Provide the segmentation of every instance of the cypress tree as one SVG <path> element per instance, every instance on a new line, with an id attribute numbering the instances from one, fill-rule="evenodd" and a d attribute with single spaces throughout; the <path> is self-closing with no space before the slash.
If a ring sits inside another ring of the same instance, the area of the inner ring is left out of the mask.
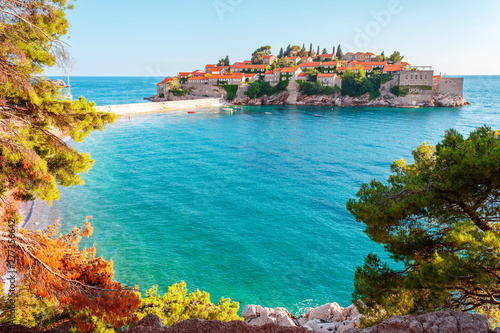
<path id="1" fill-rule="evenodd" d="M 336 58 L 340 60 L 343 56 L 344 55 L 341 49 L 341 45 L 339 44 L 337 48 Z"/>

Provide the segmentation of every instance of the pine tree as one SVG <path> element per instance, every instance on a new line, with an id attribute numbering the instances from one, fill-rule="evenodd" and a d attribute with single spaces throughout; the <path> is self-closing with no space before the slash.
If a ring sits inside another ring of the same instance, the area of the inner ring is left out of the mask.
<path id="1" fill-rule="evenodd" d="M 312 57 L 313 55 L 313 45 L 311 42 L 309 52 L 309 56 Z"/>
<path id="2" fill-rule="evenodd" d="M 333 46 L 332 51 L 332 58 L 335 58 L 335 46 Z"/>
<path id="3" fill-rule="evenodd" d="M 278 55 L 279 60 L 280 59 L 284 57 L 284 51 L 282 46 Z"/>
<path id="4" fill-rule="evenodd" d="M 10 190 L 22 201 L 37 198 L 50 202 L 59 198 L 57 185 L 68 186 L 84 183 L 80 174 L 89 170 L 93 163 L 89 154 L 80 153 L 58 137 L 54 131 L 65 133 L 76 141 L 80 141 L 93 131 L 101 128 L 118 118 L 113 114 L 96 111 L 94 103 L 89 103 L 82 97 L 74 102 L 63 98 L 62 90 L 46 79 L 39 77 L 44 68 L 65 63 L 69 57 L 60 38 L 67 32 L 68 24 L 64 12 L 72 8 L 72 4 L 64 0 L 41 1 L 37 0 L 13 0 L 0 2 L 0 193 L 0 197 Z M 68 305 L 81 315 L 96 316 L 103 319 L 114 327 L 119 327 L 133 320 L 132 312 L 138 305 L 138 298 L 131 289 L 124 288 L 113 279 L 112 263 L 95 257 L 95 249 L 78 250 L 78 241 L 92 232 L 90 224 L 86 221 L 85 228 L 75 228 L 71 234 L 64 236 L 57 234 L 57 228 L 53 227 L 44 232 L 35 232 L 17 228 L 15 253 L 16 261 L 12 264 L 23 278 L 23 283 L 31 285 L 30 292 L 46 299 L 55 300 L 62 306 Z M 8 262 L 11 251 L 8 228 L 15 228 L 10 221 L 18 221 L 13 211 L 5 216 L 10 222 L 0 223 L 0 262 Z M 85 326 L 81 331 L 88 331 L 84 317 L 80 323 Z"/>
<path id="5" fill-rule="evenodd" d="M 328 54 L 328 52 L 326 48 L 325 47 L 322 51 L 322 54 Z"/>
<path id="6" fill-rule="evenodd" d="M 358 267 L 355 274 L 355 291 L 353 298 L 368 324 L 374 324 L 394 315 L 418 315 L 426 312 L 449 310 L 478 312 L 487 315 L 496 326 L 500 325 L 500 313 L 498 309 L 500 294 L 500 230 L 498 226 L 500 205 L 500 131 L 483 126 L 470 133 L 468 139 L 454 129 L 446 131 L 443 140 L 434 147 L 425 143 L 413 151 L 413 164 L 401 159 L 391 165 L 392 172 L 387 181 L 382 182 L 374 180 L 367 184 L 363 184 L 357 194 L 358 200 L 350 199 L 346 206 L 357 220 L 365 224 L 365 233 L 374 241 L 384 246 L 392 259 L 399 263 L 397 269 L 384 263 L 374 254 L 368 254 L 363 267 Z"/>

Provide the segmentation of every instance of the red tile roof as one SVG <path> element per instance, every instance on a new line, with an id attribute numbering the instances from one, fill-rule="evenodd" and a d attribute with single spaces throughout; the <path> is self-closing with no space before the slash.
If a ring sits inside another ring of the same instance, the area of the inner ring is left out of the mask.
<path id="1" fill-rule="evenodd" d="M 214 64 L 208 64 L 204 67 L 207 68 L 216 67 L 216 65 Z"/>
<path id="2" fill-rule="evenodd" d="M 375 55 L 375 54 L 371 52 L 370 52 L 365 53 L 373 56 Z"/>
<path id="3" fill-rule="evenodd" d="M 276 57 L 273 55 L 267 55 L 262 58 L 264 59 L 268 59 L 272 57 Z"/>
<path id="4" fill-rule="evenodd" d="M 296 56 L 291 56 L 293 57 L 288 57 L 288 59 L 293 60 L 300 59 L 300 57 Z"/>
<path id="5" fill-rule="evenodd" d="M 266 75 L 270 74 L 274 74 L 274 71 L 270 70 L 269 70 L 265 72 Z"/>
<path id="6" fill-rule="evenodd" d="M 209 74 L 207 73 L 202 71 L 196 70 L 198 71 L 194 71 L 190 74 L 193 76 L 206 76 L 204 75 Z"/>
<path id="7" fill-rule="evenodd" d="M 264 69 L 268 67 L 268 65 L 266 64 L 256 64 L 254 65 L 234 65 L 230 66 L 231 68 L 236 69 Z"/>
<path id="8" fill-rule="evenodd" d="M 324 58 L 335 58 L 335 55 L 333 54 L 320 54 L 319 57 Z"/>
<path id="9" fill-rule="evenodd" d="M 214 71 L 215 71 L 219 72 L 224 70 L 230 67 L 228 66 L 215 66 L 207 69 L 209 69 L 209 70 L 213 72 Z"/>
<path id="10" fill-rule="evenodd" d="M 187 76 L 191 75 L 191 72 L 179 72 L 179 77 L 187 77 Z"/>
<path id="11" fill-rule="evenodd" d="M 208 77 L 196 76 L 188 78 L 188 81 L 205 80 L 208 80 Z"/>
<path id="12" fill-rule="evenodd" d="M 300 77 L 304 77 L 308 75 L 305 73 L 301 73 L 297 76 Z"/>
<path id="13" fill-rule="evenodd" d="M 248 65 L 252 64 L 252 61 L 246 60 L 248 61 L 244 61 L 245 64 L 250 64 Z"/>
<path id="14" fill-rule="evenodd" d="M 173 81 L 173 78 L 169 77 L 166 78 L 156 85 L 159 85 L 169 82 Z"/>
<path id="15" fill-rule="evenodd" d="M 355 66 L 359 65 L 366 66 L 383 66 L 387 65 L 387 63 L 386 61 L 380 62 L 365 62 L 353 61 L 351 64 L 351 66 Z"/>
<path id="16" fill-rule="evenodd" d="M 299 64 L 299 67 L 317 67 L 321 66 L 321 62 L 311 62 L 309 63 L 305 63 Z"/>
<path id="17" fill-rule="evenodd" d="M 286 68 L 282 68 L 281 71 L 283 73 L 294 73 L 301 68 L 297 67 L 284 67 Z"/>
<path id="18" fill-rule="evenodd" d="M 340 65 L 343 63 L 340 61 L 331 61 L 329 62 L 323 62 L 322 64 L 323 68 L 325 66 L 335 66 Z"/>
<path id="19" fill-rule="evenodd" d="M 230 75 L 222 74 L 215 74 L 210 76 L 209 79 L 243 79 L 244 77 L 244 73 L 234 73 Z"/>
<path id="20" fill-rule="evenodd" d="M 258 75 L 260 74 L 255 73 L 249 74 L 251 73 L 243 73 L 245 77 L 253 78 L 254 77 Z"/>
<path id="21" fill-rule="evenodd" d="M 282 70 L 282 68 L 276 68 L 272 71 L 277 72 L 281 72 Z"/>
<path id="22" fill-rule="evenodd" d="M 388 65 L 384 66 L 383 72 L 392 72 L 401 71 L 403 65 Z"/>
<path id="23" fill-rule="evenodd" d="M 334 77 L 338 76 L 334 73 L 321 73 L 316 76 L 318 77 Z"/>

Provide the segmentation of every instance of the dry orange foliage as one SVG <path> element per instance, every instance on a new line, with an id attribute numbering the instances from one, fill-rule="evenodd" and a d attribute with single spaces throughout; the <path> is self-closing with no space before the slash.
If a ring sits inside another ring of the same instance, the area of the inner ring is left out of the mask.
<path id="1" fill-rule="evenodd" d="M 96 257 L 96 250 L 94 246 L 80 250 L 78 246 L 82 237 L 89 237 L 94 230 L 88 220 L 92 217 L 87 217 L 82 228 L 75 227 L 71 233 L 64 235 L 58 233 L 58 224 L 55 223 L 42 232 L 35 232 L 25 229 L 16 230 L 16 237 L 15 258 L 17 271 L 23 280 L 29 281 L 34 293 L 50 300 L 57 300 L 61 306 L 69 305 L 72 309 L 81 314 L 77 324 L 80 330 L 84 332 L 92 331 L 93 323 L 87 318 L 93 315 L 117 328 L 136 320 L 133 313 L 140 304 L 140 300 L 137 293 L 127 286 L 123 287 L 119 282 L 114 281 L 113 261 L 105 261 L 102 257 Z M 6 261 L 9 253 L 9 237 L 8 230 L 0 229 L 0 261 Z"/>

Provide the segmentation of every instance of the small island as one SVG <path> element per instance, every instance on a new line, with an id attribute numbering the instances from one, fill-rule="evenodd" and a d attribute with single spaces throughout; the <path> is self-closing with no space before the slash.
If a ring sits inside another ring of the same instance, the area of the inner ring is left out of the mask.
<path id="1" fill-rule="evenodd" d="M 403 61 L 404 57 L 397 50 L 388 57 L 383 53 L 376 55 L 371 52 L 343 53 L 340 45 L 330 53 L 326 49 L 314 51 L 311 43 L 309 51 L 296 45 L 281 49 L 278 56 L 272 55 L 270 46 L 263 46 L 254 51 L 250 60 L 230 64 L 228 55 L 216 64 L 207 64 L 203 70 L 199 69 L 189 72 L 181 72 L 173 77 L 167 77 L 157 84 L 157 95 L 147 99 L 156 102 L 209 98 L 222 98 L 235 105 L 292 105 L 341 106 L 406 107 L 456 107 L 470 104 L 463 98 L 463 78 L 449 77 L 440 74 L 436 75 L 431 66 L 416 66 Z"/>

